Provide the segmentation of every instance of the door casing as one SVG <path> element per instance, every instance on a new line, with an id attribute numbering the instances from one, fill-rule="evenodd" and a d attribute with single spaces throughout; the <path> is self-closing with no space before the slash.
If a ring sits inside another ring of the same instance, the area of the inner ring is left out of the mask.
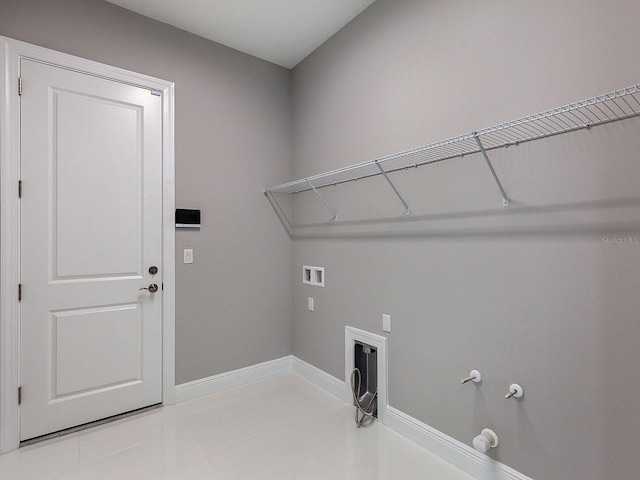
<path id="1" fill-rule="evenodd" d="M 0 64 L 5 68 L 0 80 L 0 95 L 3 101 L 0 111 L 0 215 L 0 454 L 19 448 L 20 429 L 19 420 L 18 389 L 20 382 L 20 305 L 18 301 L 18 285 L 20 277 L 20 205 L 18 195 L 18 182 L 20 178 L 20 128 L 18 83 L 20 59 L 24 58 L 90 74 L 128 84 L 160 91 L 162 96 L 162 139 L 163 200 L 162 213 L 163 225 L 162 230 L 164 281 L 162 313 L 162 356 L 163 405 L 175 404 L 175 220 L 174 133 L 174 83 L 125 70 L 0 36 Z"/>

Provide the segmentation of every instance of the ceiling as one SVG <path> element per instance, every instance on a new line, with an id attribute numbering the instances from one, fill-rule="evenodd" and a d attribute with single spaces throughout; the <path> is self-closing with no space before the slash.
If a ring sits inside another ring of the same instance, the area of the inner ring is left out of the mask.
<path id="1" fill-rule="evenodd" d="M 287 68 L 291 69 L 376 0 L 106 0 L 112 3 L 138 13 Z"/>

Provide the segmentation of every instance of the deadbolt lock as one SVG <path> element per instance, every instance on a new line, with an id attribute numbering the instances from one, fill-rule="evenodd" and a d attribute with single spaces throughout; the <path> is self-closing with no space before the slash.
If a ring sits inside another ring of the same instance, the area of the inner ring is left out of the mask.
<path id="1" fill-rule="evenodd" d="M 148 270 L 151 275 L 154 275 L 158 273 L 158 267 L 156 266 L 150 266 Z"/>

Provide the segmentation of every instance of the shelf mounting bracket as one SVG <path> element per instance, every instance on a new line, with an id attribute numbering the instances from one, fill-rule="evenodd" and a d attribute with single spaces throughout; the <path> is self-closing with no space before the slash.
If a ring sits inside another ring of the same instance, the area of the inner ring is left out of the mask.
<path id="1" fill-rule="evenodd" d="M 489 169 L 502 195 L 503 199 L 503 206 L 506 207 L 509 205 L 509 199 L 495 171 L 491 163 L 484 147 L 481 141 L 477 132 L 473 132 L 473 136 L 475 139 Z"/>
<path id="2" fill-rule="evenodd" d="M 382 167 L 379 163 L 379 160 L 376 160 L 375 163 L 384 177 L 391 187 L 396 195 L 401 201 L 405 208 L 405 215 L 410 215 L 410 211 L 409 207 L 389 177 L 386 171 Z"/>
<path id="3" fill-rule="evenodd" d="M 333 220 L 337 220 L 337 213 L 327 202 L 318 191 L 314 185 L 308 180 L 310 179 L 306 179 L 306 181 L 311 188 L 318 196 L 325 206 L 331 213 L 333 216 Z"/>

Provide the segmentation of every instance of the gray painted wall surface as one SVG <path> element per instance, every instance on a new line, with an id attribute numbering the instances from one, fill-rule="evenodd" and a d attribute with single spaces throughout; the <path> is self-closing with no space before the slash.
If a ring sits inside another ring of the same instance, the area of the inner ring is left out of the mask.
<path id="1" fill-rule="evenodd" d="M 638 433 L 640 429 L 640 305 L 637 294 L 640 283 L 640 172 L 638 160 L 640 118 L 490 153 L 495 167 L 513 203 L 503 209 L 500 194 L 480 156 L 471 156 L 392 175 L 414 214 L 405 219 L 402 206 L 381 177 L 321 190 L 339 214 L 337 223 L 313 193 L 298 194 L 294 201 L 294 355 L 341 379 L 344 375 L 344 325 L 350 325 L 382 335 L 381 313 L 393 317 L 389 343 L 389 404 L 467 444 L 484 426 L 495 428 L 501 445 L 489 455 L 538 480 L 624 480 L 638 477 Z M 640 82 L 639 35 L 640 3 L 630 0 L 615 2 L 569 0 L 560 2 L 379 0 L 293 70 L 294 179 L 422 145 Z M 326 267 L 326 288 L 306 286 L 301 281 L 303 264 Z M 474 367 L 483 373 L 483 383 L 460 385 L 460 381 Z M 525 388 L 523 400 L 504 400 L 513 381 Z M 315 297 L 315 312 L 307 312 L 307 297 Z M 631 243 L 611 243 L 629 237 Z"/>
<path id="2" fill-rule="evenodd" d="M 0 35 L 175 82 L 176 207 L 181 208 L 201 208 L 203 223 L 201 231 L 177 231 L 176 238 L 176 380 L 178 384 L 288 355 L 292 352 L 291 267 L 291 242 L 261 192 L 261 186 L 286 181 L 291 177 L 290 71 L 97 0 L 3 0 L 0 6 Z M 183 248 L 194 248 L 194 265 L 182 264 Z"/>
<path id="3" fill-rule="evenodd" d="M 415 213 L 404 219 L 400 203 L 380 178 L 323 190 L 341 214 L 335 225 L 314 195 L 300 194 L 295 200 L 296 237 L 291 264 L 291 243 L 259 187 L 389 154 L 640 81 L 637 2 L 562 1 L 550 2 L 380 0 L 294 70 L 293 85 L 288 71 L 96 0 L 2 0 L 0 34 L 176 82 L 177 206 L 203 208 L 203 230 L 177 233 L 177 384 L 289 354 L 292 349 L 291 278 L 293 274 L 294 354 L 341 379 L 345 324 L 381 334 L 381 313 L 391 313 L 389 398 L 391 405 L 466 443 L 485 425 L 496 428 L 502 443 L 492 456 L 537 479 L 627 479 L 637 477 L 637 433 L 640 429 L 639 307 L 635 297 L 640 278 L 639 245 L 605 243 L 602 239 L 640 236 L 637 151 L 640 122 L 634 120 L 493 153 L 493 162 L 513 202 L 506 210 L 481 158 L 465 158 L 393 176 Z M 302 263 L 327 267 L 325 289 L 300 285 Z M 526 387 L 523 401 L 505 401 L 503 395 L 514 380 Z M 477 367 L 485 376 L 481 385 L 460 385 L 458 380 Z M 195 265 L 181 264 L 182 248 L 195 248 Z M 316 297 L 315 313 L 305 311 L 308 296 Z M 293 91 L 293 130 L 289 105 Z"/>

